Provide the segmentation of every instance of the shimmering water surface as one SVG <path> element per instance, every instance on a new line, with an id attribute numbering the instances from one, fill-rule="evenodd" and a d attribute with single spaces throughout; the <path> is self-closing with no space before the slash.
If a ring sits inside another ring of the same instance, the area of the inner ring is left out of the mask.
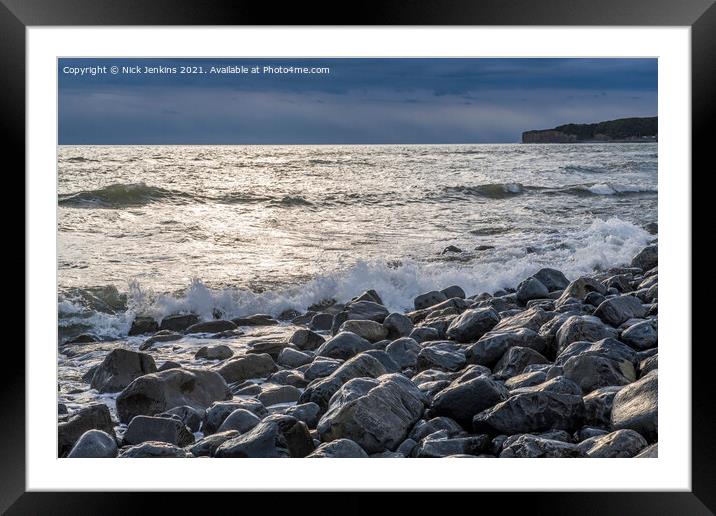
<path id="1" fill-rule="evenodd" d="M 262 312 L 277 313 L 287 308 L 303 309 L 324 298 L 346 300 L 368 288 L 377 288 L 389 308 L 406 309 L 418 293 L 459 283 L 471 294 L 512 285 L 544 265 L 562 269 L 569 278 L 597 267 L 625 264 L 652 236 L 642 228 L 657 219 L 657 144 L 271 146 L 60 146 L 58 162 L 58 230 L 59 310 L 61 339 L 86 330 L 112 339 L 125 335 L 136 312 L 160 317 L 176 311 L 193 311 L 208 318 L 214 313 L 233 316 Z M 440 254 L 450 244 L 464 252 Z"/>

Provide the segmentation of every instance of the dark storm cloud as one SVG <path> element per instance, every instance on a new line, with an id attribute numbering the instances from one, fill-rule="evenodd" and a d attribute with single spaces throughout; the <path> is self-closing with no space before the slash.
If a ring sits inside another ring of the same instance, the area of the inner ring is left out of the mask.
<path id="1" fill-rule="evenodd" d="M 59 127 L 61 144 L 264 143 L 421 143 L 515 142 L 523 130 L 549 127 L 568 122 L 590 122 L 630 116 L 655 116 L 657 107 L 657 65 L 654 59 L 235 59 L 227 60 L 99 59 L 62 59 L 59 63 Z M 80 77 L 63 73 L 65 67 L 113 66 L 224 66 L 228 65 L 330 67 L 330 75 L 234 74 L 101 74 Z"/>

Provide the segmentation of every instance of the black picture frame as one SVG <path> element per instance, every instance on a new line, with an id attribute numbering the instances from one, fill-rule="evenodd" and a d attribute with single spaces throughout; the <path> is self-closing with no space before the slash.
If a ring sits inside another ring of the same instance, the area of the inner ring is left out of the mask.
<path id="1" fill-rule="evenodd" d="M 240 0 L 0 0 L 0 122 L 5 162 L 13 163 L 14 170 L 25 169 L 25 30 L 31 26 L 228 25 L 464 25 L 635 26 L 691 26 L 692 62 L 692 179 L 707 176 L 713 167 L 711 134 L 716 102 L 716 15 L 714 0 L 467 0 L 438 1 L 416 0 L 387 0 L 349 4 L 334 2 L 288 3 L 284 5 Z M 713 404 L 714 387 L 710 377 L 714 353 L 711 341 L 698 341 L 694 332 L 692 351 L 692 492 L 673 492 L 495 493 L 467 494 L 476 511 L 494 505 L 541 514 L 713 514 L 716 510 L 716 442 Z M 18 341 L 4 343 L 4 368 L 0 398 L 3 419 L 0 442 L 0 509 L 10 514 L 118 514 L 149 507 L 139 497 L 157 499 L 166 513 L 189 508 L 197 494 L 73 493 L 25 493 L 25 351 Z M 321 494 L 321 505 L 337 512 L 366 513 L 373 505 L 364 494 Z M 242 504 L 262 504 L 273 513 L 285 508 L 318 507 L 312 503 L 303 501 L 305 494 L 292 494 L 290 503 L 277 497 L 266 502 L 266 494 L 240 494 Z M 416 494 L 401 503 L 401 512 L 427 508 L 434 497 Z M 235 494 L 208 494 L 222 502 Z M 690 335 L 685 331 L 684 342 L 668 343 L 686 348 Z M 692 269 L 702 262 L 692 255 Z M 699 219 L 693 209 L 697 203 L 692 199 L 692 219 Z M 692 302 L 697 314 L 705 309 Z M 33 273 L 25 267 L 25 277 Z"/>

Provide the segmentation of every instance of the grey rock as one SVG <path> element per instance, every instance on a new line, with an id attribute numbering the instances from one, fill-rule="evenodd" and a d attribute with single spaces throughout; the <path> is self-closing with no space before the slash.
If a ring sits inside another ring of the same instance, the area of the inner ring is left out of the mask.
<path id="1" fill-rule="evenodd" d="M 528 301 L 536 299 L 543 299 L 547 297 L 549 293 L 549 291 L 545 285 L 541 283 L 538 279 L 531 277 L 520 283 L 517 289 L 516 295 L 518 301 L 524 304 Z"/>
<path id="2" fill-rule="evenodd" d="M 182 422 L 176 419 L 169 417 L 163 417 L 143 416 L 139 415 L 134 417 L 130 422 L 123 437 L 123 444 L 134 445 L 149 441 L 165 442 L 176 445 L 180 447 L 184 447 L 194 442 L 194 436 Z"/>
<path id="3" fill-rule="evenodd" d="M 384 339 L 388 336 L 388 329 L 382 324 L 368 320 L 355 320 L 349 319 L 343 323 L 339 329 L 339 332 L 347 332 L 355 334 L 372 343 L 380 341 Z"/>
<path id="4" fill-rule="evenodd" d="M 464 427 L 469 428 L 475 415 L 507 399 L 508 394 L 507 390 L 502 384 L 487 377 L 482 376 L 449 387 L 441 391 L 435 396 L 431 409 L 431 414 L 439 416 L 446 416 L 456 421 Z"/>
<path id="5" fill-rule="evenodd" d="M 648 443 L 640 434 L 633 430 L 627 429 L 615 431 L 603 436 L 597 436 L 586 440 L 579 444 L 579 448 L 587 455 L 594 458 L 628 458 L 633 457 L 646 447 Z"/>
<path id="6" fill-rule="evenodd" d="M 415 442 L 421 441 L 427 437 L 438 432 L 448 438 L 465 435 L 465 431 L 458 422 L 448 417 L 442 416 L 434 417 L 427 421 L 423 419 L 419 420 L 414 426 L 407 437 Z"/>
<path id="7" fill-rule="evenodd" d="M 249 347 L 246 351 L 246 355 L 257 354 L 268 354 L 274 361 L 278 359 L 279 354 L 286 348 L 293 348 L 293 344 L 286 342 L 282 337 L 263 336 L 256 339 L 254 339 L 248 342 Z"/>
<path id="8" fill-rule="evenodd" d="M 370 289 L 363 292 L 362 294 L 351 300 L 351 302 L 366 301 L 371 301 L 381 305 L 384 304 L 379 294 L 374 289 Z"/>
<path id="9" fill-rule="evenodd" d="M 616 394 L 623 387 L 619 386 L 612 386 L 610 387 L 604 387 L 593 391 L 586 395 L 583 399 L 585 407 L 585 424 L 602 428 L 609 428 L 611 423 L 611 414 L 614 398 Z"/>
<path id="10" fill-rule="evenodd" d="M 417 356 L 421 349 L 420 345 L 413 339 L 409 337 L 403 337 L 395 340 L 386 347 L 386 351 L 393 361 L 401 368 L 415 368 L 417 363 Z"/>
<path id="11" fill-rule="evenodd" d="M 181 364 L 178 363 L 173 361 L 168 360 L 164 362 L 163 362 L 161 366 L 157 369 L 157 373 L 158 372 L 164 371 L 170 369 L 182 368 Z"/>
<path id="12" fill-rule="evenodd" d="M 485 435 L 443 439 L 426 439 L 420 443 L 417 447 L 412 450 L 413 456 L 424 458 L 439 458 L 458 455 L 478 455 L 484 451 L 489 444 L 489 437 Z"/>
<path id="13" fill-rule="evenodd" d="M 112 458 L 116 457 L 118 453 L 118 449 L 115 437 L 101 430 L 92 429 L 83 433 L 74 445 L 67 456 L 70 458 Z"/>
<path id="14" fill-rule="evenodd" d="M 437 369 L 449 371 L 456 371 L 462 369 L 466 364 L 465 352 L 462 348 L 449 341 L 442 342 L 438 341 L 422 348 L 418 354 L 417 359 L 417 370 Z"/>
<path id="15" fill-rule="evenodd" d="M 319 331 L 323 331 L 330 330 L 332 326 L 334 317 L 332 314 L 324 313 L 318 313 L 310 320 L 309 327 L 313 330 Z"/>
<path id="16" fill-rule="evenodd" d="M 646 438 L 649 443 L 657 441 L 658 431 L 658 370 L 654 370 L 639 380 L 622 388 L 614 397 L 611 415 L 611 428 L 615 430 L 620 429 L 630 429 L 634 430 Z"/>
<path id="17" fill-rule="evenodd" d="M 622 295 L 613 298 L 607 299 L 596 308 L 594 314 L 607 324 L 616 327 L 630 319 L 635 318 L 642 318 L 647 315 L 647 310 L 637 297 L 628 295 Z"/>
<path id="18" fill-rule="evenodd" d="M 193 432 L 197 432 L 199 429 L 203 421 L 206 414 L 205 410 L 201 409 L 197 409 L 189 406 L 180 406 L 169 409 L 171 410 L 158 414 L 159 417 L 172 417 L 176 418 L 189 428 Z"/>
<path id="19" fill-rule="evenodd" d="M 503 449 L 499 456 L 501 458 L 573 458 L 586 456 L 577 445 L 556 440 L 549 439 L 529 434 L 525 434 L 520 436 Z"/>
<path id="20" fill-rule="evenodd" d="M 510 348 L 518 346 L 532 349 L 540 353 L 545 350 L 545 340 L 532 330 L 527 328 L 522 328 L 509 331 L 499 332 L 490 332 L 484 336 L 474 344 L 468 347 L 466 351 L 466 358 L 469 363 L 482 365 L 488 367 L 493 367 Z"/>
<path id="21" fill-rule="evenodd" d="M 548 392 L 581 396 L 582 392 L 581 387 L 571 380 L 559 375 L 554 377 L 553 377 L 542 383 L 533 386 L 516 388 L 510 391 L 510 395 L 540 392 Z"/>
<path id="22" fill-rule="evenodd" d="M 655 354 L 649 357 L 648 357 L 641 362 L 639 366 L 640 377 L 644 377 L 649 373 L 653 371 L 658 369 L 658 354 Z"/>
<path id="23" fill-rule="evenodd" d="M 241 400 L 225 401 L 214 403 L 206 412 L 206 417 L 201 430 L 207 435 L 211 434 L 217 431 L 228 416 L 236 410 L 241 409 L 245 409 L 253 413 L 259 418 L 263 418 L 267 416 L 268 412 L 262 403 L 255 399 L 245 399 Z"/>
<path id="24" fill-rule="evenodd" d="M 287 448 L 291 457 L 297 458 L 301 458 L 305 457 L 315 450 L 316 445 L 306 424 L 291 416 L 284 414 L 271 414 L 261 422 L 266 423 L 274 422 L 278 425 L 279 430 L 287 444 Z"/>
<path id="25" fill-rule="evenodd" d="M 431 341 L 440 339 L 440 332 L 434 328 L 430 327 L 418 327 L 413 329 L 409 335 L 409 337 L 419 343 Z"/>
<path id="26" fill-rule="evenodd" d="M 126 387 L 135 379 L 146 374 L 156 372 L 157 368 L 153 358 L 148 354 L 136 352 L 120 348 L 118 348 L 107 354 L 96 370 L 91 382 L 91 387 L 102 393 L 120 391 Z"/>
<path id="27" fill-rule="evenodd" d="M 320 335 L 310 330 L 304 329 L 300 329 L 295 331 L 288 341 L 295 345 L 299 350 L 306 351 L 313 351 L 326 341 L 321 335 Z"/>
<path id="28" fill-rule="evenodd" d="M 279 323 L 269 314 L 255 314 L 250 316 L 245 317 L 233 318 L 231 321 L 237 326 L 273 326 Z"/>
<path id="29" fill-rule="evenodd" d="M 304 378 L 309 382 L 319 378 L 327 377 L 342 365 L 343 361 L 324 357 L 316 357 L 311 363 L 304 373 Z"/>
<path id="30" fill-rule="evenodd" d="M 209 457 L 214 455 L 217 448 L 226 441 L 239 436 L 240 432 L 233 430 L 229 430 L 227 431 L 207 436 L 197 441 L 194 445 L 189 448 L 190 453 L 195 457 Z"/>
<path id="31" fill-rule="evenodd" d="M 599 318 L 593 316 L 586 315 L 582 316 L 569 316 L 556 333 L 557 352 L 560 353 L 572 343 L 579 341 L 584 341 L 595 342 L 607 338 L 613 338 L 617 336 L 616 330 L 609 328 L 603 324 Z"/>
<path id="32" fill-rule="evenodd" d="M 360 353 L 372 348 L 370 342 L 356 334 L 348 332 L 341 332 L 327 341 L 316 350 L 316 355 L 337 359 L 347 360 Z"/>
<path id="33" fill-rule="evenodd" d="M 160 330 L 149 338 L 147 339 L 139 346 L 139 350 L 142 351 L 152 348 L 155 344 L 160 343 L 170 342 L 182 339 L 184 336 L 177 332 L 169 330 Z"/>
<path id="34" fill-rule="evenodd" d="M 279 365 L 291 368 L 299 367 L 303 365 L 311 363 L 314 357 L 306 353 L 287 347 L 282 350 L 279 355 L 277 361 Z"/>
<path id="35" fill-rule="evenodd" d="M 159 330 L 159 326 L 155 319 L 151 317 L 143 316 L 135 317 L 135 318 L 132 322 L 128 335 L 133 336 L 144 334 L 154 333 Z"/>
<path id="36" fill-rule="evenodd" d="M 199 409 L 203 409 L 209 406 L 212 402 L 229 399 L 231 394 L 223 378 L 212 370 L 183 369 L 171 369 L 142 376 L 136 379 L 119 394 L 116 400 L 117 413 L 121 422 L 129 422 L 135 415 L 154 415 L 176 407 L 186 405 Z"/>
<path id="37" fill-rule="evenodd" d="M 636 379 L 636 373 L 632 363 L 625 360 L 618 361 L 595 355 L 579 355 L 571 358 L 564 363 L 563 370 L 564 376 L 578 384 L 585 394 L 602 387 L 627 385 Z"/>
<path id="38" fill-rule="evenodd" d="M 658 458 L 658 443 L 655 443 L 645 448 L 634 457 L 636 458 Z"/>
<path id="39" fill-rule="evenodd" d="M 188 327 L 185 331 L 187 334 L 202 333 L 218 333 L 231 330 L 235 330 L 237 326 L 234 322 L 227 320 L 211 320 L 209 321 L 199 322 Z"/>
<path id="40" fill-rule="evenodd" d="M 394 450 L 406 437 L 410 429 L 422 415 L 426 401 L 424 396 L 411 381 L 399 374 L 388 374 L 375 379 L 356 378 L 348 382 L 333 396 L 328 410 L 320 420 L 317 429 L 322 441 L 330 441 L 342 438 L 352 439 L 368 453 L 377 453 L 387 450 Z"/>
<path id="41" fill-rule="evenodd" d="M 531 371 L 529 372 L 524 372 L 521 374 L 510 377 L 505 382 L 505 387 L 510 390 L 516 389 L 524 387 L 529 387 L 543 383 L 547 380 L 545 371 Z"/>
<path id="42" fill-rule="evenodd" d="M 278 368 L 271 356 L 267 354 L 247 354 L 233 359 L 221 365 L 216 371 L 228 382 L 240 382 L 254 378 L 265 378 L 270 374 L 278 370 Z"/>
<path id="43" fill-rule="evenodd" d="M 658 265 L 658 245 L 651 245 L 644 248 L 631 259 L 631 267 L 637 267 L 645 271 L 652 269 Z"/>
<path id="44" fill-rule="evenodd" d="M 290 416 L 294 417 L 299 420 L 304 422 L 309 428 L 315 428 L 319 420 L 321 408 L 315 403 L 309 402 L 307 403 L 299 404 L 288 408 L 285 413 Z"/>
<path id="45" fill-rule="evenodd" d="M 306 458 L 368 458 L 368 455 L 356 442 L 349 439 L 342 438 L 327 443 L 323 443 L 310 454 Z"/>
<path id="46" fill-rule="evenodd" d="M 632 348 L 613 338 L 607 338 L 595 342 L 583 341 L 578 341 L 571 344 L 558 355 L 555 361 L 555 365 L 560 366 L 564 365 L 567 361 L 574 357 L 580 356 L 593 355 L 604 357 L 618 362 L 625 361 L 629 362 L 634 365 L 638 364 L 638 357 Z"/>
<path id="47" fill-rule="evenodd" d="M 261 419 L 252 412 L 245 409 L 236 409 L 227 416 L 218 428 L 217 433 L 224 433 L 228 431 L 233 430 L 243 434 L 251 430 L 261 422 Z"/>
<path id="48" fill-rule="evenodd" d="M 493 328 L 499 321 L 499 315 L 491 308 L 480 308 L 467 310 L 453 320 L 448 328 L 446 333 L 448 337 L 459 342 L 470 342 L 478 339 Z"/>
<path id="49" fill-rule="evenodd" d="M 161 330 L 169 330 L 179 332 L 186 330 L 190 326 L 199 322 L 198 316 L 194 314 L 178 314 L 168 316 L 162 319 L 159 328 Z"/>
<path id="50" fill-rule="evenodd" d="M 293 369 L 283 369 L 285 370 L 280 370 L 270 375 L 267 379 L 268 382 L 279 385 L 288 385 L 299 388 L 307 387 L 308 382 L 300 371 Z"/>
<path id="51" fill-rule="evenodd" d="M 577 442 L 581 442 L 591 438 L 606 435 L 609 433 L 606 429 L 584 426 L 574 434 L 575 440 Z"/>
<path id="52" fill-rule="evenodd" d="M 223 345 L 215 345 L 213 346 L 204 346 L 199 349 L 196 353 L 194 359 L 220 360 L 224 360 L 233 357 L 233 352 L 229 346 Z"/>
<path id="53" fill-rule="evenodd" d="M 441 290 L 441 292 L 445 295 L 447 299 L 456 298 L 465 299 L 466 295 L 464 290 L 459 286 L 453 285 Z"/>
<path id="54" fill-rule="evenodd" d="M 259 401 L 267 407 L 273 405 L 297 401 L 301 395 L 301 391 L 296 387 L 289 385 L 282 385 L 278 386 L 271 386 L 262 391 L 258 396 Z"/>
<path id="55" fill-rule="evenodd" d="M 438 291 L 429 291 L 431 292 L 424 293 L 418 296 L 414 299 L 414 306 L 415 310 L 419 310 L 427 308 L 435 305 L 442 302 L 446 301 L 448 298 L 444 292 Z"/>
<path id="56" fill-rule="evenodd" d="M 349 320 L 369 320 L 382 323 L 389 314 L 388 310 L 381 304 L 370 301 L 359 301 L 357 302 L 353 302 L 346 306 L 347 318 Z"/>
<path id="57" fill-rule="evenodd" d="M 565 430 L 569 431 L 581 427 L 584 414 L 584 406 L 581 396 L 545 391 L 539 391 L 515 395 L 491 408 L 476 415 L 473 420 L 473 428 L 478 433 L 488 432 L 494 434 L 505 434 L 510 435 L 551 430 Z"/>
<path id="58" fill-rule="evenodd" d="M 653 322 L 649 321 L 644 321 L 633 325 L 623 331 L 620 337 L 621 340 L 636 350 L 644 350 L 652 348 L 656 346 L 658 341 L 658 334 Z"/>
<path id="59" fill-rule="evenodd" d="M 390 339 L 396 339 L 408 336 L 413 330 L 413 323 L 411 319 L 405 315 L 400 313 L 390 313 L 383 322 L 383 326 L 387 329 L 388 333 L 387 337 Z"/>
<path id="60" fill-rule="evenodd" d="M 598 292 L 592 291 L 587 294 L 584 299 L 584 303 L 588 304 L 592 306 L 597 307 L 606 300 L 605 296 Z"/>
<path id="61" fill-rule="evenodd" d="M 112 421 L 109 409 L 106 405 L 97 403 L 89 405 L 70 415 L 67 420 L 58 424 L 58 457 L 63 457 L 68 453 L 83 434 L 88 431 L 95 429 L 100 430 L 112 436 L 114 435 L 114 425 Z"/>
<path id="62" fill-rule="evenodd" d="M 119 454 L 118 458 L 186 458 L 191 456 L 191 454 L 178 446 L 163 442 L 150 442 L 144 442 L 138 445 L 127 447 L 122 449 Z"/>
<path id="63" fill-rule="evenodd" d="M 538 352 L 530 348 L 526 347 L 515 346 L 510 348 L 501 358 L 496 365 L 493 371 L 497 379 L 508 379 L 523 372 L 526 366 L 533 364 L 545 364 L 550 362 L 545 357 Z"/>
<path id="64" fill-rule="evenodd" d="M 273 421 L 262 422 L 247 433 L 225 441 L 216 449 L 214 456 L 220 458 L 285 458 L 290 457 L 288 445 L 284 436 L 280 431 L 279 424 Z"/>
<path id="65" fill-rule="evenodd" d="M 565 304 L 571 298 L 578 300 L 584 299 L 589 292 L 597 292 L 602 295 L 606 294 L 606 287 L 596 280 L 589 277 L 580 277 L 573 281 L 566 287 L 565 287 L 563 292 L 556 302 L 557 305 Z"/>
<path id="66" fill-rule="evenodd" d="M 568 280 L 561 271 L 550 268 L 543 268 L 533 275 L 534 278 L 538 280 L 547 288 L 549 292 L 552 292 L 565 289 L 569 284 Z"/>
<path id="67" fill-rule="evenodd" d="M 369 350 L 363 353 L 370 356 L 371 356 L 380 362 L 383 366 L 387 373 L 391 373 L 400 372 L 401 370 L 400 366 L 383 350 Z"/>

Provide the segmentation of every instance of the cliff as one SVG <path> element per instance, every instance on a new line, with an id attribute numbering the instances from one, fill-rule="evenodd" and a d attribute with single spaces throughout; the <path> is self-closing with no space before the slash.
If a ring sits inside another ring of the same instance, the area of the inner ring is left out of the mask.
<path id="1" fill-rule="evenodd" d="M 645 118 L 626 118 L 590 124 L 566 124 L 550 129 L 526 131 L 522 133 L 522 143 L 562 143 L 585 142 L 630 142 L 657 141 L 658 133 L 658 117 L 649 117 Z"/>

